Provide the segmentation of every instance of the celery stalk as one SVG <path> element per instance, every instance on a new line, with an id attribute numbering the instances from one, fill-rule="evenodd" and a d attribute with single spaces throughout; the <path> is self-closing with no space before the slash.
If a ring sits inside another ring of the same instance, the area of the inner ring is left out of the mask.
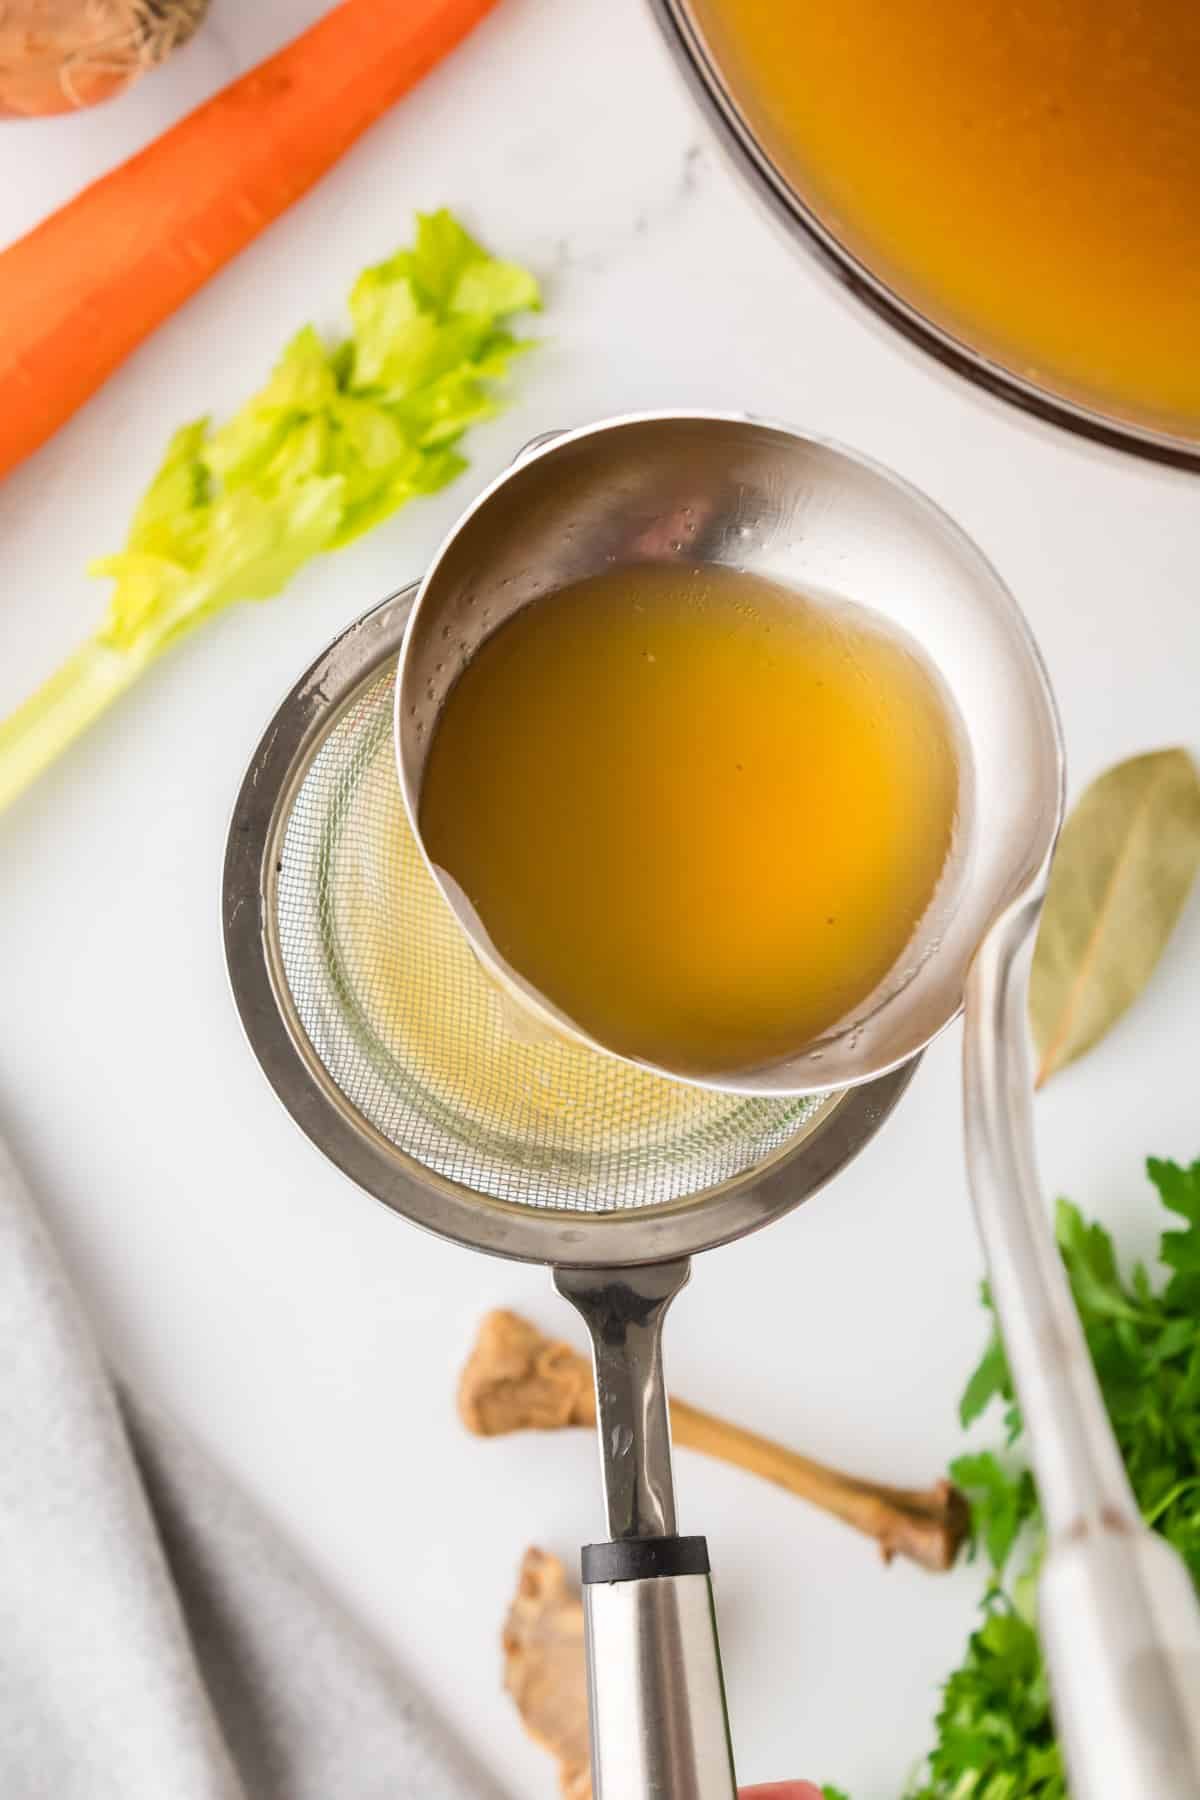
<path id="1" fill-rule="evenodd" d="M 466 466 L 456 446 L 469 425 L 496 411 L 494 384 L 528 342 L 514 339 L 500 322 L 539 303 L 537 283 L 525 270 L 490 257 L 447 212 L 418 216 L 414 245 L 360 275 L 350 295 L 351 334 L 331 347 L 309 326 L 294 336 L 264 387 L 221 429 L 199 420 L 178 430 L 135 512 L 124 549 L 90 566 L 116 583 L 102 628 L 0 726 L 0 811 L 7 805 L 165 650 L 203 620 L 237 601 L 265 599 L 279 592 L 303 563 L 350 541 L 415 497 L 446 485 Z"/>
<path id="2" fill-rule="evenodd" d="M 145 666 L 145 657 L 115 649 L 96 637 L 83 645 L 0 725 L 0 812 L 5 808 L 135 680 Z"/>

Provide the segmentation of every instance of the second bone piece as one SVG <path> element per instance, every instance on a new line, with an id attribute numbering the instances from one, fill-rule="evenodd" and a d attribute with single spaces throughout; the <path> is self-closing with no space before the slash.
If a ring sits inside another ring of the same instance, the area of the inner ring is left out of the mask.
<path id="1" fill-rule="evenodd" d="M 941 1479 L 927 1489 L 897 1488 L 850 1476 L 673 1398 L 669 1407 L 675 1441 L 773 1481 L 876 1540 L 886 1560 L 899 1553 L 935 1573 L 952 1567 L 968 1529 L 969 1515 L 965 1497 L 949 1482 Z M 521 1430 L 595 1426 L 595 1399 L 590 1362 L 566 1343 L 549 1339 L 528 1321 L 508 1310 L 488 1312 L 459 1381 L 458 1406 L 463 1423 L 475 1435 L 494 1436 Z"/>

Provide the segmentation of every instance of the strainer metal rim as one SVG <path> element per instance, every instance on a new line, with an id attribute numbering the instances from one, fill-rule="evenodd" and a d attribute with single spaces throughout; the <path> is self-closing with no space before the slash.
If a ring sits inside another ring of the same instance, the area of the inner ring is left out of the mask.
<path id="1" fill-rule="evenodd" d="M 677 1258 L 739 1238 L 796 1207 L 839 1171 L 879 1129 L 909 1083 L 920 1057 L 832 1098 L 750 1178 L 742 1174 L 668 1204 L 585 1215 L 574 1209 L 530 1208 L 489 1198 L 436 1173 L 397 1147 L 354 1109 L 327 1075 L 300 1022 L 286 981 L 273 922 L 273 900 L 283 834 L 295 792 L 335 722 L 398 651 L 418 582 L 400 588 L 355 621 L 325 648 L 288 692 L 258 743 L 237 796 L 229 828 L 222 884 L 222 930 L 232 994 L 248 1043 L 275 1093 L 309 1140 L 360 1188 L 398 1214 L 444 1238 L 514 1259 L 570 1266 L 630 1266 Z"/>

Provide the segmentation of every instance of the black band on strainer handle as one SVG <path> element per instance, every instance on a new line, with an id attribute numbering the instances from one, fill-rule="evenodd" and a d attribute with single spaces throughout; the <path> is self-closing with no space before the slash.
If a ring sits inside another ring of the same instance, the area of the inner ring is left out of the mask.
<path id="1" fill-rule="evenodd" d="M 710 1574 L 710 1565 L 706 1538 L 702 1536 L 670 1536 L 650 1538 L 636 1538 L 585 1545 L 581 1553 L 581 1576 L 584 1585 Z"/>
<path id="2" fill-rule="evenodd" d="M 627 1538 L 588 1546 L 582 1551 L 593 1781 L 596 1793 L 612 1800 L 736 1800 L 736 1784 L 706 1543 L 702 1537 Z"/>

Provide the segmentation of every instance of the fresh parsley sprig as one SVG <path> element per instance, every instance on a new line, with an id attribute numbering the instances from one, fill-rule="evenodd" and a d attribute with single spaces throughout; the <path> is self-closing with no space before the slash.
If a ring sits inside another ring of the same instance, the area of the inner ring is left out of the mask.
<path id="1" fill-rule="evenodd" d="M 1047 1682 L 1036 1633 L 1033 1590 L 1044 1539 L 1032 1474 L 1013 1452 L 1024 1430 L 1002 1344 L 994 1324 L 991 1339 L 963 1394 L 959 1415 L 965 1428 L 998 1403 L 1003 1409 L 1005 1447 L 960 1456 L 950 1469 L 971 1502 L 973 1548 L 986 1554 L 990 1572 L 980 1623 L 970 1639 L 963 1660 L 945 1684 L 932 1748 L 910 1800 L 1066 1800 L 1065 1775 L 1051 1720 Z M 1063 1200 L 1056 1211 L 1057 1240 L 1113 1427 L 1144 1519 L 1181 1553 L 1200 1587 L 1200 1161 L 1187 1167 L 1151 1158 L 1146 1169 L 1163 1205 L 1182 1223 L 1161 1235 L 1157 1278 L 1139 1264 L 1123 1275 L 1110 1234 Z M 1020 1575 L 1013 1578 L 1010 1565 L 1018 1545 L 1023 1546 Z"/>

